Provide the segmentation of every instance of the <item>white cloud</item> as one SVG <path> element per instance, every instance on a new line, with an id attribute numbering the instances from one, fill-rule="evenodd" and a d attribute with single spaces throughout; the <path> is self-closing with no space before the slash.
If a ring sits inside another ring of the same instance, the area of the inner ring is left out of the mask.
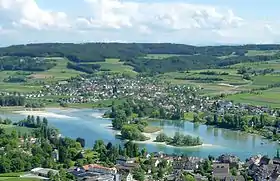
<path id="1" fill-rule="evenodd" d="M 138 2 L 114 0 L 85 0 L 92 8 L 93 15 L 91 20 L 86 22 L 93 27 L 101 27 L 99 28 L 110 27 L 115 28 L 140 27 L 142 26 L 167 30 L 197 29 L 214 29 L 227 28 L 239 26 L 242 21 L 242 18 L 235 16 L 231 10 L 224 10 L 209 6 L 197 5 L 173 1 L 171 2 Z"/>
<path id="2" fill-rule="evenodd" d="M 40 29 L 59 28 L 68 27 L 67 20 L 67 16 L 65 13 L 61 12 L 55 12 L 44 10 L 39 8 L 35 0 L 0 0 L 0 22 L 3 22 L 12 21 L 12 25 L 17 26 L 15 27 L 20 27 L 20 26 L 32 28 L 40 30 Z"/>
<path id="3" fill-rule="evenodd" d="M 272 21 L 262 22 L 255 20 L 248 21 L 246 17 L 241 17 L 235 13 L 232 9 L 217 6 L 192 4 L 181 1 L 148 1 L 120 0 L 81 0 L 81 7 L 75 13 L 71 12 L 67 9 L 67 5 L 59 11 L 55 11 L 51 9 L 45 9 L 39 6 L 36 0 L 0 0 L 0 34 L 10 35 L 2 38 L 0 43 L 7 42 L 11 43 L 46 42 L 61 41 L 68 42 L 104 41 L 108 42 L 117 40 L 121 42 L 167 42 L 191 44 L 236 43 L 271 43 L 280 42 L 280 34 L 278 30 L 280 26 L 279 22 Z M 53 2 L 52 7 L 56 5 Z M 50 2 L 56 1 L 52 0 Z"/>

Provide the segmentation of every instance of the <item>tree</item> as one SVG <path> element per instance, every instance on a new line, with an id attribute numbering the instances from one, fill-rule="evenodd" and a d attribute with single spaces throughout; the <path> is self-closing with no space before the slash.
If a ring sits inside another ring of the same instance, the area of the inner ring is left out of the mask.
<path id="1" fill-rule="evenodd" d="M 108 150 L 112 149 L 113 146 L 111 142 L 109 142 L 106 147 L 107 151 Z"/>
<path id="2" fill-rule="evenodd" d="M 158 142 L 166 142 L 168 139 L 168 137 L 165 133 L 161 133 L 157 136 L 155 141 Z"/>
<path id="3" fill-rule="evenodd" d="M 76 142 L 80 143 L 81 147 L 83 147 L 84 149 L 85 145 L 85 139 L 78 137 L 76 140 Z"/>
<path id="4" fill-rule="evenodd" d="M 184 181 L 195 181 L 195 179 L 192 175 L 188 174 L 186 174 L 183 178 Z"/>
<path id="5" fill-rule="evenodd" d="M 39 127 L 41 126 L 41 120 L 39 116 L 37 116 L 36 119 L 36 126 Z"/>
<path id="6" fill-rule="evenodd" d="M 43 120 L 43 124 L 46 126 L 48 126 L 48 121 L 44 116 Z"/>
<path id="7" fill-rule="evenodd" d="M 231 173 L 233 176 L 237 176 L 237 172 L 238 172 L 236 168 L 235 167 L 231 169 Z"/>
<path id="8" fill-rule="evenodd" d="M 137 126 L 133 125 L 124 125 L 123 127 L 122 125 L 121 131 L 121 135 L 123 139 L 133 140 L 144 141 L 145 139 L 145 137 L 138 128 Z"/>
<path id="9" fill-rule="evenodd" d="M 133 173 L 133 178 L 137 180 L 138 181 L 144 181 L 145 179 L 145 172 L 140 168 L 138 169 L 136 169 Z"/>
<path id="10" fill-rule="evenodd" d="M 47 175 L 47 176 L 51 181 L 55 181 L 55 173 L 53 171 L 49 171 Z"/>

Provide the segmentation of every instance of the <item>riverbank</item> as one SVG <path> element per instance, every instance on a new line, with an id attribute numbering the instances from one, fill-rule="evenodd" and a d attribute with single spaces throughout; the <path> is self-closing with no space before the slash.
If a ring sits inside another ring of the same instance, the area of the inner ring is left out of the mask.
<path id="1" fill-rule="evenodd" d="M 75 119 L 75 117 L 73 117 L 61 114 L 54 113 L 46 111 L 30 111 L 26 110 L 28 111 L 13 111 L 14 113 L 24 115 L 26 116 L 30 115 L 42 117 L 54 118 L 63 119 Z"/>

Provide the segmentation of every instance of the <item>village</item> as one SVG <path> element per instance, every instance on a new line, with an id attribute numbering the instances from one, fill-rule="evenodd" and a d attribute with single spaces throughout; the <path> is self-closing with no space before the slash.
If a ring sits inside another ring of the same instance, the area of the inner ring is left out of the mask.
<path id="1" fill-rule="evenodd" d="M 272 159 L 266 156 L 257 155 L 249 158 L 245 161 L 241 161 L 238 157 L 226 154 L 221 155 L 216 159 L 210 156 L 206 159 L 195 157 L 168 155 L 160 152 L 158 153 L 146 154 L 142 161 L 144 160 L 149 161 L 150 164 L 143 176 L 143 180 L 156 180 L 179 181 L 189 181 L 187 178 L 198 181 L 205 181 L 209 180 L 224 181 L 226 180 L 243 181 L 252 179 L 256 181 L 261 181 L 266 180 L 275 181 L 280 179 L 280 159 L 279 154 Z M 68 169 L 67 172 L 74 175 L 76 180 L 93 181 L 101 180 L 112 181 L 132 181 L 136 180 L 134 177 L 135 172 L 133 171 L 140 168 L 139 158 L 131 158 L 120 156 L 116 161 L 116 165 L 113 167 L 106 167 L 96 163 L 85 165 L 81 167 L 73 167 Z M 49 173 L 50 171 L 56 174 L 60 173 L 56 170 L 45 168 L 35 168 L 23 177 L 34 177 L 39 176 L 43 179 L 48 179 Z M 167 172 L 162 173 L 162 178 L 154 179 L 152 169 L 162 167 L 162 163 L 166 163 L 168 168 L 169 168 Z M 58 155 L 54 155 L 54 158 Z"/>
<path id="2" fill-rule="evenodd" d="M 150 102 L 164 108 L 167 111 L 174 112 L 178 108 L 182 112 L 203 112 L 212 111 L 214 105 L 218 114 L 222 114 L 229 112 L 239 111 L 245 114 L 256 115 L 266 113 L 274 117 L 277 116 L 278 110 L 263 106 L 255 106 L 243 103 L 242 104 L 231 101 L 225 100 L 221 97 L 216 96 L 214 97 L 203 96 L 201 92 L 204 88 L 181 84 L 171 84 L 156 78 L 137 76 L 136 78 L 118 74 L 114 75 L 108 74 L 97 75 L 99 74 L 93 76 L 85 75 L 48 85 L 49 84 L 44 85 L 43 89 L 37 92 L 27 93 L 14 93 L 2 92 L 1 96 L 12 96 L 12 95 L 24 97 L 28 100 L 37 100 L 37 102 L 51 102 L 60 103 L 60 105 L 65 106 L 73 104 L 82 104 L 86 103 L 90 104 L 99 103 L 103 101 L 107 101 L 120 100 L 132 98 L 136 100 L 141 100 Z"/>

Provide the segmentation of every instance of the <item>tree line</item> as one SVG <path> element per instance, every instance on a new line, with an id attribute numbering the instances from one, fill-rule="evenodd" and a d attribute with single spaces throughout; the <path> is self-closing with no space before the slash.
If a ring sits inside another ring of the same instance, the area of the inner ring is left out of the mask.
<path id="1" fill-rule="evenodd" d="M 24 106 L 26 102 L 26 101 L 25 97 L 21 96 L 17 96 L 11 95 L 13 96 L 8 96 L 0 95 L 0 106 Z"/>
<path id="2" fill-rule="evenodd" d="M 11 56 L 7 56 L 9 57 L 4 57 L 0 58 L 0 70 L 13 71 L 19 70 L 28 71 L 43 71 L 48 70 L 56 66 L 56 63 L 50 60 L 44 60 L 46 59 L 40 60 L 35 58 L 29 57 L 23 56 L 25 57 Z"/>
<path id="3" fill-rule="evenodd" d="M 0 48 L 0 56 L 32 57 L 67 57 L 70 61 L 78 63 L 85 62 L 96 62 L 105 61 L 106 58 L 118 58 L 133 65 L 136 70 L 142 67 L 140 62 L 143 61 L 150 67 L 149 69 L 153 70 L 156 65 L 150 60 L 146 61 L 142 58 L 135 62 L 131 61 L 138 57 L 142 57 L 148 54 L 172 54 L 175 56 L 167 59 L 166 57 L 167 63 L 163 61 L 159 62 L 159 67 L 158 72 L 161 72 L 165 70 L 162 66 L 168 65 L 177 60 L 183 69 L 188 66 L 191 67 L 200 68 L 210 66 L 214 63 L 220 66 L 224 66 L 239 62 L 260 59 L 257 61 L 262 61 L 266 56 L 262 56 L 250 58 L 245 56 L 248 50 L 280 50 L 280 45 L 255 45 L 233 46 L 203 46 L 201 47 L 181 44 L 161 43 L 86 43 L 82 44 L 64 43 L 45 43 L 43 44 L 36 44 L 18 45 Z M 233 54 L 237 56 L 218 61 L 220 60 L 212 57 L 227 56 L 232 55 Z M 187 58 L 187 56 L 183 56 L 183 58 L 176 57 L 176 55 L 187 55 L 191 57 Z M 170 67 L 169 71 L 176 68 L 178 69 L 181 67 L 177 66 L 178 67 Z"/>
<path id="4" fill-rule="evenodd" d="M 164 133 L 160 133 L 156 138 L 155 142 L 164 142 L 168 145 L 177 146 L 195 146 L 202 145 L 202 142 L 199 137 L 193 137 L 189 135 L 185 135 L 178 132 L 177 131 L 173 137 L 169 137 Z"/>

